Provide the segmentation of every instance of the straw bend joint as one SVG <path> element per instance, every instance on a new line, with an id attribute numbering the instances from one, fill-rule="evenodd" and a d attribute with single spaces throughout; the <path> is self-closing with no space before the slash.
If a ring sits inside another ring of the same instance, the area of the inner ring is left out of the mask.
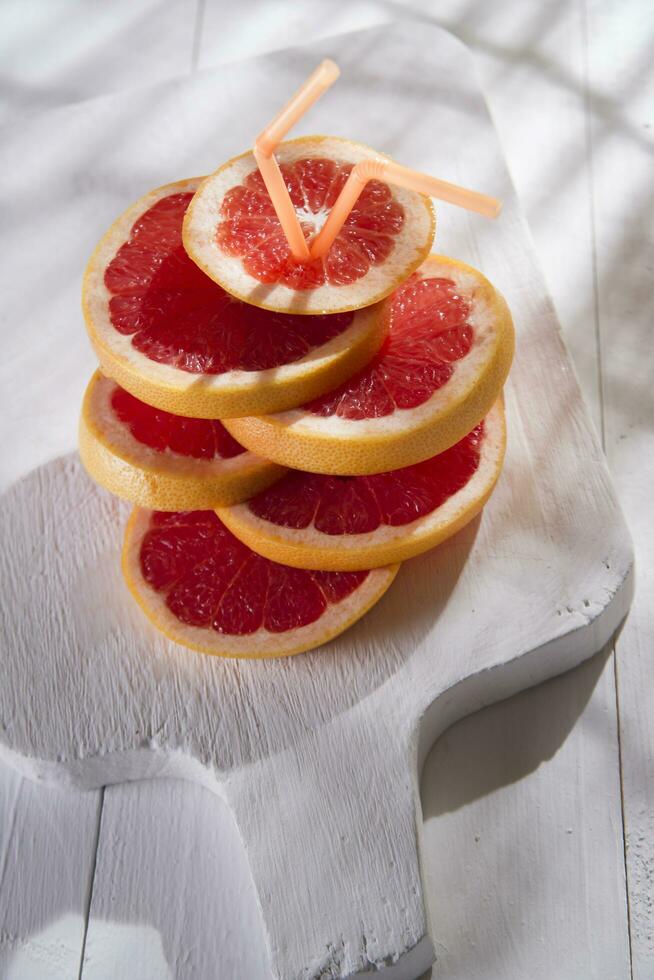
<path id="1" fill-rule="evenodd" d="M 367 183 L 371 180 L 382 180 L 419 193 L 444 200 L 491 217 L 496 217 L 502 204 L 495 199 L 409 169 L 387 159 L 369 159 L 360 161 L 354 165 L 325 223 L 309 249 L 288 189 L 274 154 L 279 143 L 293 126 L 338 77 L 339 69 L 333 61 L 327 59 L 322 62 L 271 122 L 256 138 L 253 148 L 254 156 L 294 258 L 299 261 L 320 258 L 326 254 L 348 217 Z"/>
<path id="2" fill-rule="evenodd" d="M 367 182 L 373 179 L 381 180 L 422 194 L 449 202 L 492 218 L 496 217 L 501 208 L 501 201 L 413 170 L 391 160 L 367 159 L 355 164 L 336 201 L 326 222 L 311 246 L 311 258 L 319 258 L 326 254 L 348 217 Z"/>
<path id="3" fill-rule="evenodd" d="M 381 180 L 385 179 L 387 165 L 385 161 L 381 160 L 368 159 L 360 161 L 354 166 L 351 172 L 351 179 L 355 179 L 364 185 L 374 179 Z"/>
<path id="4" fill-rule="evenodd" d="M 309 249 L 282 174 L 274 154 L 278 145 L 292 127 L 307 110 L 339 76 L 339 69 L 333 61 L 326 59 L 321 63 L 263 131 L 257 136 L 253 148 L 253 154 L 294 258 L 299 261 L 308 261 Z"/>
<path id="5" fill-rule="evenodd" d="M 253 148 L 253 154 L 258 163 L 260 159 L 270 159 L 274 151 L 275 146 L 266 132 L 262 132 L 255 141 Z"/>

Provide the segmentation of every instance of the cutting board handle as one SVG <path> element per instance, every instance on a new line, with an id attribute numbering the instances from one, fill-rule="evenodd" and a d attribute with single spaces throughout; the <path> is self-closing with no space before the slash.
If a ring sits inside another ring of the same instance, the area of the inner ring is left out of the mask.
<path id="1" fill-rule="evenodd" d="M 422 823 L 415 770 L 407 748 L 381 719 L 364 718 L 361 710 L 339 717 L 317 732 L 309 732 L 303 742 L 228 779 L 224 789 L 244 842 L 264 922 L 274 976 L 282 980 L 355 977 L 374 968 L 391 967 L 383 976 L 399 980 L 414 980 L 433 963 L 433 946 L 427 934 L 427 922 L 418 857 L 418 829 Z"/>

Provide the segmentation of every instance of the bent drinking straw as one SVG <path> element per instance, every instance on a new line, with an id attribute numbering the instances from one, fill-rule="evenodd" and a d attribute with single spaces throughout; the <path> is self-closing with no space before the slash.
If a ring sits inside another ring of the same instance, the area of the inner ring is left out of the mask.
<path id="1" fill-rule="evenodd" d="M 294 258 L 299 261 L 309 261 L 310 253 L 302 229 L 274 153 L 277 146 L 291 128 L 301 117 L 334 82 L 341 72 L 334 62 L 328 59 L 320 64 L 266 128 L 257 137 L 253 149 L 254 156 Z"/>
<path id="2" fill-rule="evenodd" d="M 254 156 L 294 258 L 301 263 L 324 256 L 338 234 L 368 181 L 376 179 L 410 189 L 463 207 L 491 218 L 497 217 L 502 203 L 496 199 L 423 174 L 389 160 L 363 160 L 354 166 L 322 229 L 309 248 L 274 153 L 277 146 L 295 123 L 339 77 L 340 71 L 333 61 L 327 59 L 322 62 L 271 122 L 257 137 L 253 149 Z"/>
<path id="3" fill-rule="evenodd" d="M 310 254 L 312 260 L 325 255 L 335 239 L 368 181 L 377 179 L 461 206 L 490 218 L 495 218 L 501 210 L 501 201 L 421 173 L 400 165 L 390 160 L 362 160 L 354 166 L 322 229 L 311 245 Z"/>

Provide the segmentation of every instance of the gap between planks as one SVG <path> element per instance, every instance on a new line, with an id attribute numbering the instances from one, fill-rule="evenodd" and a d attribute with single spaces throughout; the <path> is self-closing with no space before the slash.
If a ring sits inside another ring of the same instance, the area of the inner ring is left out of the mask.
<path id="1" fill-rule="evenodd" d="M 84 926 L 80 954 L 78 976 L 77 980 L 83 980 L 84 963 L 93 895 L 95 882 L 103 812 L 105 795 L 108 787 L 102 787 L 99 791 L 99 797 L 97 817 L 93 847 L 93 855 L 84 910 Z"/>

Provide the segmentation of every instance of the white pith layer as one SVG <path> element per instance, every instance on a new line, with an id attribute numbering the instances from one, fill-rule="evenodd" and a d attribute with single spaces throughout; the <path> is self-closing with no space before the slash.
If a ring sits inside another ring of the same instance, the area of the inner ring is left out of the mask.
<path id="1" fill-rule="evenodd" d="M 405 211 L 404 226 L 394 238 L 394 247 L 388 258 L 379 265 L 372 265 L 364 277 L 348 285 L 327 284 L 308 290 L 295 290 L 281 284 L 264 284 L 244 270 L 241 257 L 226 254 L 216 242 L 216 229 L 221 219 L 220 210 L 226 193 L 234 187 L 242 184 L 247 176 L 258 168 L 252 153 L 247 153 L 229 162 L 204 181 L 190 205 L 184 227 L 184 241 L 188 252 L 201 268 L 229 291 L 260 306 L 304 312 L 329 312 L 335 309 L 357 308 L 385 296 L 421 261 L 433 236 L 433 211 L 428 198 L 407 189 L 392 187 L 392 195 Z M 384 155 L 362 144 L 332 137 L 306 137 L 280 144 L 275 154 L 279 164 L 288 164 L 304 159 L 327 157 L 338 162 L 353 164 L 366 159 L 387 159 Z"/>
<path id="2" fill-rule="evenodd" d="M 246 635 L 222 634 L 212 629 L 186 625 L 176 618 L 166 605 L 166 594 L 154 591 L 141 575 L 140 550 L 142 540 L 149 527 L 151 511 L 137 508 L 126 532 L 123 561 L 131 586 L 136 592 L 147 614 L 164 633 L 182 643 L 223 656 L 241 657 L 254 656 L 273 657 L 307 650 L 324 643 L 336 636 L 355 621 L 381 597 L 393 580 L 400 566 L 395 565 L 370 571 L 359 587 L 338 603 L 328 605 L 325 613 L 314 622 L 298 628 L 275 634 L 263 628 Z"/>

